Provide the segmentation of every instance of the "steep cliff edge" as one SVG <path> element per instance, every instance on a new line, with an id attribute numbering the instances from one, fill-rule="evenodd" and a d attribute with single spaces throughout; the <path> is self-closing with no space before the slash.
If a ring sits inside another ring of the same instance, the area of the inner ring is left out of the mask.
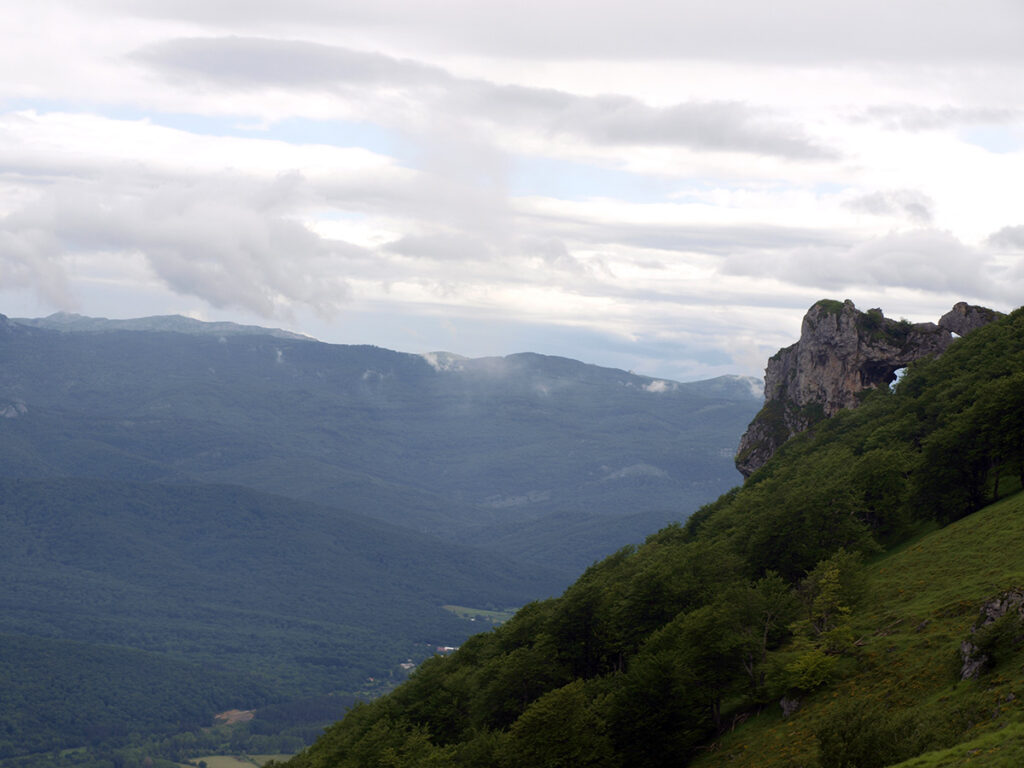
<path id="1" fill-rule="evenodd" d="M 736 467 L 746 478 L 763 465 L 791 436 L 844 409 L 857 406 L 861 391 L 890 384 L 895 379 L 897 370 L 920 358 L 940 353 L 953 341 L 953 334 L 963 335 L 996 319 L 1000 314 L 990 309 L 959 302 L 936 323 L 913 323 L 885 318 L 881 309 L 858 310 L 851 301 L 821 300 L 812 306 L 803 318 L 800 340 L 770 357 L 765 373 L 765 404 L 742 437 L 736 457 Z"/>

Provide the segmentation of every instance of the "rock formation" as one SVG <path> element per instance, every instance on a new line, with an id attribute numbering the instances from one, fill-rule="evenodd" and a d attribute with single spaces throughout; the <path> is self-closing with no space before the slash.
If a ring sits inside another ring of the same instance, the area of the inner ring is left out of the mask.
<path id="1" fill-rule="evenodd" d="M 960 336 L 965 336 L 970 332 L 991 322 L 1001 314 L 988 308 L 973 305 L 969 305 L 965 302 L 959 302 L 947 313 L 940 318 L 938 325 Z"/>
<path id="2" fill-rule="evenodd" d="M 963 640 L 960 647 L 961 667 L 960 676 L 962 680 L 977 678 L 993 662 L 990 657 L 976 642 L 979 631 L 983 631 L 1007 615 L 1016 616 L 1012 634 L 1014 645 L 1019 645 L 1023 641 L 1019 634 L 1024 623 L 1024 590 L 1018 589 L 1009 590 L 983 605 L 978 620 L 969 630 L 969 637 Z"/>
<path id="3" fill-rule="evenodd" d="M 859 401 L 858 394 L 867 389 L 888 385 L 895 380 L 897 370 L 920 358 L 940 353 L 953 341 L 953 332 L 961 336 L 999 317 L 998 312 L 960 302 L 936 324 L 892 320 L 884 317 L 881 309 L 857 310 L 851 301 L 821 300 L 810 308 L 803 319 L 800 340 L 770 357 L 765 373 L 765 404 L 742 437 L 736 458 L 736 467 L 746 478 L 765 463 L 791 436 L 844 409 L 855 407 Z"/>

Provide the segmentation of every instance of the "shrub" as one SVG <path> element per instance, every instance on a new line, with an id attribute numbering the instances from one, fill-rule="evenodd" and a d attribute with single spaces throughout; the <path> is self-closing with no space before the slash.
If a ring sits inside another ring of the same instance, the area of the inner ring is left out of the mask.
<path id="1" fill-rule="evenodd" d="M 849 701 L 837 705 L 815 733 L 819 746 L 819 760 L 822 768 L 880 768 L 914 757 L 927 749 L 931 740 L 912 713 L 892 713 L 870 702 L 860 701 Z"/>

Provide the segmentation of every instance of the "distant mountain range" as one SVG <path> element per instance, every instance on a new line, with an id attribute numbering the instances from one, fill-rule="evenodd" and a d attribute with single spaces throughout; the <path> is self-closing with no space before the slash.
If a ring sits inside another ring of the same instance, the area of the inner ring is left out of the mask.
<path id="1" fill-rule="evenodd" d="M 16 681 L 8 694 L 19 725 L 7 724 L 0 706 L 0 758 L 139 733 L 153 735 L 224 709 L 334 692 L 372 692 L 399 674 L 398 663 L 431 655 L 437 645 L 456 645 L 481 627 L 456 617 L 444 604 L 500 610 L 558 593 L 589 564 L 711 501 L 740 480 L 731 460 L 739 435 L 761 405 L 757 381 L 737 376 L 684 384 L 532 353 L 470 360 L 450 353 L 406 354 L 370 346 L 331 345 L 286 332 L 176 317 L 106 320 L 70 315 L 16 321 L 0 316 L 0 672 Z M 67 708 L 59 691 L 78 686 L 85 701 L 106 702 L 108 695 L 92 689 L 116 678 L 120 715 L 104 704 Z M 196 682 L 198 700 L 167 690 L 167 677 Z"/>
<path id="2" fill-rule="evenodd" d="M 96 332 L 122 330 L 135 331 L 162 331 L 201 335 L 256 335 L 305 340 L 314 340 L 309 337 L 289 331 L 227 322 L 206 322 L 179 315 L 157 316 L 129 319 L 94 318 L 72 313 L 58 312 L 43 318 L 12 318 L 13 322 L 23 325 L 65 332 Z"/>
<path id="3" fill-rule="evenodd" d="M 442 352 L 416 356 L 368 346 L 333 345 L 227 323 L 207 324 L 181 317 L 112 321 L 57 314 L 40 320 L 7 320 L 0 377 L 0 414 L 7 416 L 0 477 L 95 477 L 121 480 L 228 483 L 344 509 L 452 540 L 482 545 L 503 536 L 515 555 L 530 559 L 538 549 L 528 539 L 516 547 L 504 536 L 510 525 L 535 526 L 548 515 L 605 530 L 609 517 L 639 517 L 631 541 L 686 515 L 739 481 L 731 460 L 739 435 L 757 409 L 756 380 L 732 376 L 684 384 L 532 353 L 471 360 Z M 563 570 L 566 579 L 623 542 L 617 525 L 607 538 L 581 535 L 579 553 L 568 546 L 561 561 L 544 563 Z"/>

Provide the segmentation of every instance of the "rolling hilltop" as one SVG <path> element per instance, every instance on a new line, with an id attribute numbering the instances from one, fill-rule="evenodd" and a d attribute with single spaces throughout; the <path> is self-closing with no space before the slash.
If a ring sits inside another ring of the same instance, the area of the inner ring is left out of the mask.
<path id="1" fill-rule="evenodd" d="M 730 459 L 739 435 L 761 402 L 749 379 L 734 377 L 682 384 L 535 354 L 473 360 L 450 354 L 411 355 L 368 346 L 334 346 L 284 332 L 171 318 L 112 321 L 63 315 L 29 321 L 0 318 L 0 670 L 7 682 L 0 703 L 0 766 L 134 765 L 146 757 L 188 757 L 202 744 L 272 752 L 306 745 L 357 696 L 372 696 L 388 689 L 440 646 L 457 646 L 481 626 L 459 616 L 485 616 L 558 593 L 587 565 L 711 501 L 739 479 Z M 215 712 L 257 709 L 250 723 L 209 730 Z"/>
<path id="2" fill-rule="evenodd" d="M 1019 765 L 1024 754 L 1024 591 L 1024 495 L 1024 309 L 951 342 L 940 357 L 915 361 L 897 387 L 864 391 L 857 408 L 839 412 L 786 441 L 746 482 L 676 526 L 670 526 L 590 567 L 560 598 L 532 603 L 500 628 L 471 638 L 454 656 L 433 658 L 393 693 L 353 711 L 289 764 L 294 768 L 341 768 L 387 764 L 407 766 L 716 766 L 720 765 L 836 767 Z"/>

